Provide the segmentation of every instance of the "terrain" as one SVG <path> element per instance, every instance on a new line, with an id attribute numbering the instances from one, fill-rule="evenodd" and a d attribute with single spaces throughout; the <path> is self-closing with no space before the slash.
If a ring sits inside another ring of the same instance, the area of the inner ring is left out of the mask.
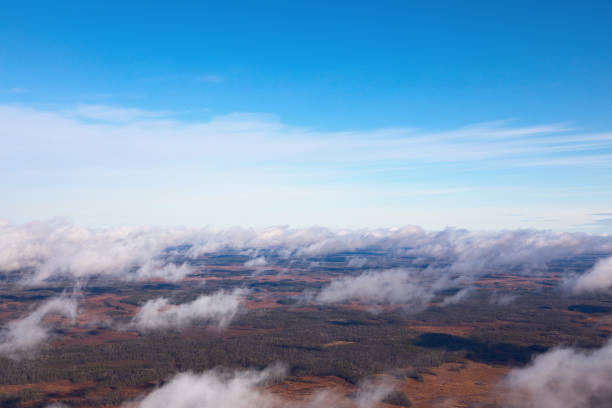
<path id="1" fill-rule="evenodd" d="M 252 258 L 232 251 L 183 260 L 180 251 L 173 255 L 172 263 L 188 262 L 193 269 L 183 280 L 168 283 L 155 278 L 132 282 L 106 277 L 92 277 L 77 290 L 61 278 L 35 287 L 16 285 L 7 274 L 0 290 L 0 318 L 3 325 L 28 313 L 36 304 L 66 293 L 78 299 L 79 307 L 76 318 L 48 315 L 43 321 L 52 328 L 47 344 L 19 358 L 0 357 L 0 399 L 2 407 L 44 407 L 54 402 L 81 407 L 118 407 L 166 384 L 178 372 L 202 372 L 220 367 L 231 370 L 262 369 L 280 362 L 287 370 L 283 377 L 259 386 L 290 401 L 298 401 L 321 390 L 333 390 L 350 404 L 352 396 L 364 380 L 382 378 L 393 383 L 394 390 L 379 406 L 451 407 L 500 406 L 500 381 L 513 368 L 524 366 L 535 356 L 559 345 L 593 349 L 603 346 L 612 331 L 612 297 L 604 295 L 567 295 L 559 286 L 562 271 L 583 271 L 593 266 L 600 254 L 556 260 L 535 274 L 526 275 L 512 270 L 493 270 L 472 282 L 468 294 L 456 302 L 444 303 L 461 289 L 451 287 L 439 291 L 422 307 L 392 304 L 370 304 L 359 299 L 329 304 L 314 302 L 311 295 L 335 279 L 359 274 L 366 270 L 408 267 L 428 268 L 429 263 L 395 256 L 388 252 L 342 252 L 324 256 L 297 259 L 268 256 L 265 266 L 248 266 Z M 224 327 L 202 322 L 156 330 L 142 329 L 130 324 L 146 301 L 164 297 L 179 305 L 196 300 L 199 296 L 241 289 L 241 311 Z M 348 266 L 353 258 L 366 259 L 369 266 Z"/>

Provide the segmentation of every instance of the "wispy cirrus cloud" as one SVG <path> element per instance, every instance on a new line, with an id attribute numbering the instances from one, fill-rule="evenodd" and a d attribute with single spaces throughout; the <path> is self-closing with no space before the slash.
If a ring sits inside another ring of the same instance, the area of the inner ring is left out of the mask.
<path id="1" fill-rule="evenodd" d="M 122 123 L 145 120 L 149 120 L 157 118 L 162 118 L 168 116 L 170 112 L 151 111 L 134 108 L 129 108 L 113 107 L 105 105 L 80 105 L 73 109 L 66 111 L 66 113 L 69 117 L 72 116 L 81 120 L 92 120 L 105 122 Z"/>
<path id="2" fill-rule="evenodd" d="M 371 306 L 374 311 L 378 305 L 395 305 L 402 306 L 407 312 L 418 312 L 426 308 L 429 302 L 433 300 L 437 292 L 446 289 L 459 286 L 460 288 L 456 294 L 447 297 L 442 301 L 446 304 L 458 301 L 468 292 L 468 287 L 462 287 L 465 282 L 461 279 L 457 279 L 450 275 L 446 269 L 442 270 L 429 269 L 425 270 L 397 269 L 382 271 L 370 271 L 357 276 L 348 277 L 334 280 L 313 297 L 314 301 L 322 304 L 343 303 L 350 301 L 357 301 Z"/>
<path id="3" fill-rule="evenodd" d="M 164 229 L 145 227 L 131 227 L 95 230 L 81 227 L 59 220 L 48 222 L 36 222 L 20 225 L 0 224 L 0 271 L 19 271 L 22 282 L 36 284 L 54 277 L 64 277 L 72 279 L 87 279 L 96 275 L 116 276 L 125 279 L 150 279 L 155 278 L 174 281 L 182 279 L 192 270 L 187 264 L 176 265 L 163 260 L 164 250 L 171 245 L 186 239 L 188 230 L 182 229 Z"/>
<path id="4" fill-rule="evenodd" d="M 525 226 L 549 228 L 565 221 L 565 225 L 585 224 L 586 219 L 575 215 L 593 213 L 608 196 L 600 187 L 606 168 L 611 165 L 612 133 L 588 133 L 565 124 L 521 126 L 505 121 L 479 124 L 443 131 L 398 127 L 330 131 L 287 125 L 273 115 L 240 113 L 216 116 L 206 120 L 180 120 L 171 112 L 102 105 L 81 105 L 65 109 L 47 110 L 21 106 L 0 105 L 0 169 L 12 175 L 6 183 L 22 209 L 29 208 L 45 216 L 109 212 L 103 201 L 115 197 L 128 197 L 123 203 L 131 219 L 154 211 L 169 218 L 184 214 L 199 218 L 203 212 L 215 212 L 224 225 L 245 223 L 229 210 L 247 202 L 259 215 L 266 214 L 266 224 L 294 222 L 328 224 L 333 220 L 344 220 L 341 225 L 368 219 L 368 225 L 389 225 L 416 222 L 429 215 L 432 229 L 456 224 L 471 227 L 478 221 L 488 228 L 500 228 L 494 221 L 480 221 L 489 205 L 488 218 L 498 221 L 500 213 L 553 213 L 561 204 L 545 192 L 563 190 L 580 202 L 551 221 L 524 221 Z M 589 173 L 592 185 L 580 184 L 581 192 L 546 170 L 552 166 L 557 170 Z M 446 196 L 461 200 L 455 211 L 466 216 L 467 222 L 449 216 L 442 225 L 436 223 L 449 201 Z M 62 190 L 41 196 L 42 201 L 30 197 L 36 191 L 25 189 L 42 181 L 45 189 Z M 193 208 L 169 212 L 174 203 L 161 203 L 176 197 L 185 207 L 193 203 Z M 55 203 L 57 211 L 47 202 L 66 193 L 71 199 Z M 350 212 L 361 205 L 369 217 L 355 217 Z M 155 197 L 144 210 L 138 204 L 144 197 Z M 0 206 L 3 213 L 18 213 L 6 203 Z M 520 174 L 520 183 L 507 175 L 508 169 Z M 599 201 L 584 200 L 585 194 L 596 193 Z M 406 219 L 411 213 L 407 208 L 419 212 L 414 221 Z M 516 221 L 507 218 L 503 225 L 516 225 Z M 510 203 L 502 212 L 495 209 Z M 81 193 L 74 197 L 76 185 Z"/>
<path id="5" fill-rule="evenodd" d="M 299 157 L 301 162 L 351 163 L 396 160 L 451 162 L 497 159 L 518 160 L 525 165 L 554 160 L 585 163 L 590 159 L 599 164 L 604 156 L 599 151 L 612 148 L 612 134 L 587 134 L 561 124 L 526 127 L 511 126 L 508 122 L 485 123 L 445 132 L 430 132 L 409 128 L 388 128 L 367 130 L 326 132 L 286 125 L 271 115 L 248 114 L 234 114 L 216 117 L 206 122 L 184 122 L 171 119 L 170 113 L 101 105 L 81 105 L 72 110 L 46 111 L 13 106 L 0 106 L 0 140 L 6 148 L 10 148 L 6 143 L 11 134 L 19 129 L 22 143 L 37 140 L 57 141 L 98 150 L 100 157 L 114 149 L 121 157 L 134 152 L 127 141 L 147 141 L 158 149 L 165 149 L 169 153 L 182 152 L 188 161 L 196 151 L 208 158 L 248 157 L 252 160 L 271 160 L 281 163 Z M 88 122 L 83 119 L 96 119 L 120 124 L 109 129 L 107 125 Z M 63 147 L 61 142 L 55 147 L 59 153 Z M 140 146 L 146 153 L 151 147 Z M 140 155 L 137 159 L 142 160 L 147 158 Z"/>
<path id="6" fill-rule="evenodd" d="M 598 260 L 593 267 L 582 274 L 577 276 L 573 276 L 566 279 L 565 285 L 571 289 L 575 293 L 604 292 L 609 292 L 612 288 L 612 257 L 611 257 Z"/>

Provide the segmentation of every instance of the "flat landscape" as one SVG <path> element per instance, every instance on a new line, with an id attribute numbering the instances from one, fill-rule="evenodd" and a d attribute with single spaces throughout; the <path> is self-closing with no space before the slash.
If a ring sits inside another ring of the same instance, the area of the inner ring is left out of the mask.
<path id="1" fill-rule="evenodd" d="M 49 331 L 44 345 L 0 358 L 0 399 L 2 407 L 45 407 L 52 403 L 83 407 L 118 407 L 138 401 L 152 391 L 162 389 L 177 373 L 236 372 L 279 366 L 282 373 L 256 383 L 253 388 L 292 406 L 310 405 L 323 392 L 334 396 L 337 406 L 367 406 L 357 397 L 368 384 L 386 384 L 390 389 L 370 406 L 442 407 L 500 407 L 508 405 L 503 379 L 514 369 L 527 366 L 533 357 L 560 346 L 594 350 L 604 345 L 612 331 L 612 296 L 589 294 L 569 294 L 562 288 L 562 276 L 569 273 L 585 273 L 605 254 L 590 254 L 551 260 L 547 265 L 529 273 L 500 266 L 474 276 L 470 281 L 455 280 L 416 303 L 409 298 L 374 302 L 366 292 L 327 303 L 322 296 L 336 282 L 380 273 L 414 271 L 423 274 L 437 262 L 400 256 L 393 251 L 361 251 L 330 253 L 323 256 L 282 257 L 271 254 L 255 257 L 231 251 L 186 258 L 186 249 L 175 250 L 166 260 L 178 265 L 189 264 L 189 273 L 172 283 L 156 278 L 132 281 L 106 276 L 93 276 L 77 287 L 60 278 L 33 286 L 15 284 L 14 274 L 6 273 L 0 293 L 0 316 L 2 327 L 29 314 L 37 306 L 55 298 L 73 299 L 79 304 L 76 315 L 49 312 L 39 323 Z M 237 302 L 235 310 L 184 317 L 178 311 L 182 306 L 221 295 L 206 307 L 213 308 L 231 297 Z M 156 299 L 166 299 L 152 321 L 143 313 Z M 165 312 L 178 312 L 160 321 Z"/>

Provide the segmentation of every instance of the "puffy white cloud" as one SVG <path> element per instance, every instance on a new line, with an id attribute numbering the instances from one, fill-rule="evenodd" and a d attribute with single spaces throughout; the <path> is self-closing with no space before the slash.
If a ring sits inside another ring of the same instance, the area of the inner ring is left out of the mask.
<path id="1" fill-rule="evenodd" d="M 505 394 L 505 402 L 509 408 L 600 408 L 609 407 L 612 400 L 612 342 L 609 342 L 601 348 L 593 351 L 580 351 L 569 348 L 558 348 L 537 356 L 529 366 L 512 370 L 502 384 Z"/>
<path id="2" fill-rule="evenodd" d="M 566 283 L 575 293 L 591 292 L 596 291 L 607 291 L 612 289 L 612 256 L 598 261 L 592 268 L 581 275 L 568 279 Z"/>
<path id="3" fill-rule="evenodd" d="M 547 231 L 521 230 L 490 232 L 472 232 L 460 229 L 446 229 L 442 231 L 426 231 L 414 225 L 400 228 L 353 230 L 334 230 L 318 227 L 295 229 L 287 227 L 275 227 L 257 230 L 244 228 L 236 228 L 225 230 L 217 230 L 209 229 L 201 232 L 198 237 L 201 242 L 196 242 L 189 252 L 192 256 L 227 249 L 237 250 L 246 248 L 271 249 L 287 256 L 318 256 L 336 252 L 351 251 L 366 248 L 374 248 L 394 251 L 403 254 L 427 259 L 432 258 L 445 261 L 453 272 L 469 273 L 480 273 L 499 266 L 521 266 L 523 270 L 530 271 L 545 267 L 550 260 L 591 252 L 612 252 L 612 237 L 592 235 L 581 233 L 560 233 Z"/>
<path id="4" fill-rule="evenodd" d="M 434 297 L 438 291 L 463 284 L 461 280 L 454 279 L 446 273 L 441 274 L 429 270 L 394 269 L 382 271 L 369 271 L 357 276 L 353 276 L 334 280 L 314 296 L 313 300 L 323 304 L 344 302 L 352 300 L 358 300 L 363 303 L 375 305 L 392 304 L 401 305 L 409 310 L 418 311 L 424 308 Z M 445 299 L 444 303 L 451 303 L 460 299 L 467 289 L 464 288 L 457 293 Z"/>
<path id="5" fill-rule="evenodd" d="M 219 370 L 212 370 L 199 374 L 189 373 L 182 373 L 177 375 L 164 385 L 145 396 L 139 401 L 124 404 L 124 408 L 279 408 L 317 408 L 322 406 L 332 408 L 372 408 L 386 396 L 393 388 L 391 384 L 383 381 L 365 383 L 354 395 L 352 400 L 330 390 L 318 392 L 304 400 L 290 401 L 261 387 L 273 380 L 282 378 L 286 371 L 280 366 L 274 366 L 261 371 L 247 370 L 243 371 L 227 372 Z"/>
<path id="6" fill-rule="evenodd" d="M 165 263 L 158 260 L 149 260 L 137 269 L 135 275 L 127 275 L 128 277 L 132 277 L 135 279 L 160 279 L 174 282 L 179 281 L 189 274 L 193 272 L 193 268 L 189 265 L 185 263 L 179 265 L 171 263 Z"/>
<path id="7" fill-rule="evenodd" d="M 284 370 L 276 366 L 262 371 L 246 371 L 230 373 L 225 373 L 218 370 L 208 371 L 201 374 L 185 373 L 178 374 L 166 384 L 145 396 L 141 401 L 127 405 L 136 408 L 196 408 L 264 408 L 281 407 L 280 399 L 269 393 L 262 391 L 257 388 L 261 384 L 274 378 L 284 376 Z"/>
<path id="8" fill-rule="evenodd" d="M 56 314 L 73 319 L 77 316 L 77 303 L 75 299 L 64 297 L 56 297 L 48 300 L 42 303 L 28 315 L 21 319 L 11 321 L 4 327 L 0 333 L 0 354 L 15 358 L 23 357 L 24 353 L 32 351 L 42 344 L 49 336 L 49 331 L 47 326 L 43 323 L 43 319 L 49 315 Z"/>
<path id="9" fill-rule="evenodd" d="M 178 305 L 170 304 L 168 298 L 159 298 L 147 301 L 133 319 L 131 325 L 141 330 L 147 330 L 169 328 L 179 328 L 187 326 L 199 321 L 212 325 L 223 327 L 227 326 L 240 310 L 242 297 L 246 292 L 241 289 L 237 289 L 232 292 L 219 291 L 211 295 L 202 295 L 193 301 Z"/>

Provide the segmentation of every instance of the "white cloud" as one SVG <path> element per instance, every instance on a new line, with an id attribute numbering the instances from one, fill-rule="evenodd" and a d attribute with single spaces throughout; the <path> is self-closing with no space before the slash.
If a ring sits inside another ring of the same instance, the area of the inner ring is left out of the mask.
<path id="1" fill-rule="evenodd" d="M 322 289 L 313 297 L 314 301 L 324 304 L 341 303 L 353 300 L 357 300 L 363 303 L 373 305 L 400 305 L 409 311 L 415 312 L 424 309 L 435 296 L 438 291 L 450 288 L 460 287 L 457 293 L 444 299 L 445 304 L 456 302 L 462 298 L 468 289 L 462 287 L 466 283 L 464 279 L 454 279 L 444 270 L 430 270 L 393 269 L 384 271 L 369 271 L 357 276 L 336 279 Z"/>
<path id="2" fill-rule="evenodd" d="M 171 253 L 166 252 L 166 248 L 186 244 L 192 245 L 186 255 L 195 258 L 206 254 L 228 250 L 257 252 L 261 250 L 274 251 L 278 256 L 303 258 L 367 248 L 380 249 L 401 255 L 415 257 L 417 262 L 437 261 L 430 267 L 432 280 L 441 268 L 447 273 L 472 277 L 510 267 L 523 273 L 536 273 L 544 269 L 550 260 L 597 252 L 612 252 L 612 237 L 573 233 L 556 233 L 548 231 L 522 230 L 491 232 L 471 232 L 466 230 L 450 229 L 439 231 L 427 231 L 415 226 L 373 229 L 338 230 L 316 227 L 297 229 L 284 226 L 257 229 L 249 228 L 174 228 L 128 227 L 97 229 L 86 228 L 60 221 L 20 224 L 0 223 L 0 271 L 21 271 L 22 279 L 35 283 L 54 277 L 61 276 L 78 279 L 99 275 L 115 276 L 124 279 L 144 279 L 159 278 L 172 281 L 178 281 L 193 270 L 187 265 L 173 265 Z M 251 262 L 263 263 L 261 256 Z"/>
<path id="3" fill-rule="evenodd" d="M 545 266 L 551 259 L 587 252 L 612 251 L 612 237 L 590 235 L 579 233 L 556 233 L 548 231 L 524 230 L 510 230 L 495 232 L 473 232 L 465 230 L 448 228 L 442 231 L 426 231 L 416 226 L 406 226 L 401 228 L 359 229 L 354 230 L 346 229 L 335 230 L 318 227 L 295 229 L 287 227 L 273 227 L 261 229 L 239 228 L 202 230 L 199 240 L 189 252 L 193 255 L 214 252 L 224 248 L 239 249 L 249 248 L 266 249 L 276 249 L 283 253 L 299 256 L 314 256 L 338 252 L 369 248 L 380 248 L 388 250 L 401 251 L 406 254 L 422 257 L 431 257 L 450 261 L 454 272 L 481 271 L 488 268 L 503 265 L 521 265 L 533 269 Z"/>
<path id="4" fill-rule="evenodd" d="M 601 291 L 609 291 L 612 287 L 612 257 L 598 260 L 592 268 L 581 275 L 569 278 L 566 282 L 566 284 L 573 292 L 578 293 Z"/>
<path id="5" fill-rule="evenodd" d="M 167 298 L 159 298 L 147 301 L 133 319 L 131 325 L 141 330 L 149 330 L 169 328 L 181 328 L 199 322 L 220 327 L 226 327 L 240 311 L 242 297 L 246 292 L 240 288 L 229 293 L 222 291 L 217 292 L 211 295 L 201 295 L 192 302 L 176 305 L 170 304 Z"/>
<path id="6" fill-rule="evenodd" d="M 258 257 L 257 257 L 245 262 L 244 265 L 246 267 L 262 267 L 267 265 L 267 260 L 262 256 Z"/>
<path id="7" fill-rule="evenodd" d="M 580 351 L 568 348 L 555 349 L 538 356 L 529 366 L 512 370 L 502 384 L 506 392 L 506 403 L 509 408 L 600 408 L 609 407 L 612 400 L 612 343 L 608 342 L 604 347 L 593 351 Z"/>
<path id="8" fill-rule="evenodd" d="M 25 353 L 33 351 L 43 343 L 49 336 L 49 331 L 43 320 L 47 315 L 56 314 L 73 319 L 77 316 L 77 303 L 75 299 L 63 297 L 53 298 L 42 303 L 29 314 L 25 317 L 20 319 L 11 321 L 4 327 L 0 333 L 0 354 L 6 355 L 13 358 L 17 358 L 22 357 Z"/>
<path id="9" fill-rule="evenodd" d="M 192 408 L 196 407 L 203 408 L 317 408 L 322 406 L 332 408 L 372 408 L 386 396 L 392 389 L 391 384 L 383 381 L 365 383 L 355 394 L 354 400 L 351 401 L 336 392 L 328 390 L 322 390 L 303 400 L 289 400 L 267 390 L 263 386 L 273 380 L 281 379 L 286 371 L 280 366 L 274 366 L 261 371 L 250 370 L 231 372 L 226 372 L 219 370 L 212 370 L 200 374 L 188 373 L 182 373 L 177 375 L 164 385 L 145 396 L 140 401 L 124 404 L 124 408 Z"/>
<path id="10" fill-rule="evenodd" d="M 375 248 L 380 247 L 416 257 L 430 264 L 425 270 L 402 269 L 379 272 L 371 271 L 358 276 L 339 279 L 325 287 L 315 296 L 315 300 L 322 303 L 334 303 L 357 299 L 374 304 L 393 304 L 402 305 L 408 309 L 419 310 L 425 307 L 434 297 L 436 293 L 445 289 L 457 288 L 460 292 L 445 298 L 444 303 L 457 302 L 470 291 L 472 282 L 484 274 L 504 272 L 508 270 L 529 275 L 536 275 L 545 270 L 549 261 L 591 252 L 611 252 L 612 237 L 593 236 L 577 233 L 554 233 L 547 231 L 522 230 L 493 232 L 471 232 L 464 230 L 448 229 L 438 232 L 428 232 L 414 228 L 407 228 L 403 230 L 390 230 L 378 235 L 372 231 L 373 236 L 363 235 L 357 238 L 348 233 L 351 238 L 330 237 L 326 240 L 321 238 L 311 246 L 304 246 L 298 252 L 312 253 L 325 248 L 333 248 L 338 252 L 371 246 Z M 351 246 L 360 241 L 362 245 Z"/>
<path id="11" fill-rule="evenodd" d="M 167 265 L 159 259 L 165 249 L 184 237 L 185 230 L 141 227 L 132 227 L 95 230 L 81 227 L 61 221 L 37 222 L 19 225 L 9 224 L 0 225 L 0 270 L 5 271 L 23 270 L 23 279 L 33 284 L 55 276 L 65 276 L 78 279 L 100 274 L 116 276 L 128 279 L 162 278 L 168 280 L 178 280 L 191 271 L 188 266 Z"/>
<path id="12" fill-rule="evenodd" d="M 410 270 L 390 270 L 381 272 L 367 272 L 361 275 L 334 280 L 317 294 L 314 300 L 320 303 L 335 303 L 358 299 L 367 303 L 378 304 L 406 304 L 420 308 L 433 297 L 432 291 L 426 287 L 424 282 L 417 277 L 418 272 Z"/>
<path id="13" fill-rule="evenodd" d="M 168 383 L 144 397 L 141 401 L 130 406 L 141 408 L 191 408 L 196 407 L 209 408 L 270 408 L 278 406 L 279 400 L 271 394 L 258 390 L 257 386 L 276 377 L 284 376 L 284 370 L 279 367 L 273 367 L 262 371 L 246 371 L 230 374 L 217 371 L 209 371 L 201 374 L 185 373 L 179 374 L 172 379 Z"/>

